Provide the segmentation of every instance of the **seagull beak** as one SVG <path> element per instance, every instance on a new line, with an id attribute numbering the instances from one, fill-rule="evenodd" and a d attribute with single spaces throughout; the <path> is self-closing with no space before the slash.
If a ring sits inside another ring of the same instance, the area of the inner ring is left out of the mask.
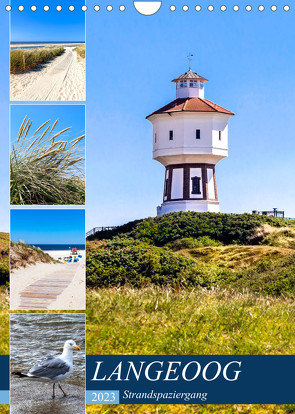
<path id="1" fill-rule="evenodd" d="M 75 349 L 80 350 L 82 349 L 78 346 L 74 346 Z"/>

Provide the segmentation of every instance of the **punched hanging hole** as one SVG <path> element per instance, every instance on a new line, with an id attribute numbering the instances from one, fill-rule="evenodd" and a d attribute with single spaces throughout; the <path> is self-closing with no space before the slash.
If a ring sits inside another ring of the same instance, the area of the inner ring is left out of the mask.
<path id="1" fill-rule="evenodd" d="M 57 4 L 56 9 L 59 13 L 62 9 L 62 6 L 61 5 L 58 5 Z"/>
<path id="2" fill-rule="evenodd" d="M 94 9 L 96 12 L 100 10 L 100 6 L 99 5 L 95 5 L 94 8 Z"/>
<path id="3" fill-rule="evenodd" d="M 225 5 L 221 5 L 223 6 L 220 6 L 220 10 L 224 12 L 225 10 L 226 12 L 227 8 Z"/>
<path id="4" fill-rule="evenodd" d="M 126 7 L 123 5 L 122 4 L 119 8 L 119 10 L 123 12 L 124 10 L 125 12 Z"/>
<path id="5" fill-rule="evenodd" d="M 86 5 L 84 5 L 81 7 L 82 11 L 86 12 L 88 8 Z"/>
<path id="6" fill-rule="evenodd" d="M 22 5 L 21 4 L 18 8 L 19 11 L 23 11 L 24 10 L 24 6 Z"/>
<path id="7" fill-rule="evenodd" d="M 235 12 L 239 11 L 239 6 L 238 5 L 234 5 L 233 8 L 233 9 Z"/>
<path id="8" fill-rule="evenodd" d="M 43 11 L 47 11 L 45 12 L 49 11 L 49 6 L 47 5 L 45 5 L 43 9 L 45 10 Z"/>
<path id="9" fill-rule="evenodd" d="M 110 5 L 109 4 L 106 8 L 108 12 L 109 10 L 109 12 L 113 10 L 113 7 Z"/>
<path id="10" fill-rule="evenodd" d="M 37 10 L 37 8 L 34 4 L 33 6 L 32 4 L 31 9 L 33 12 Z"/>
<path id="11" fill-rule="evenodd" d="M 201 6 L 199 5 L 198 4 L 195 8 L 195 10 L 199 12 L 200 10 L 201 12 Z"/>
<path id="12" fill-rule="evenodd" d="M 213 5 L 209 5 L 208 7 L 208 11 L 212 12 L 214 10 L 214 6 Z"/>
<path id="13" fill-rule="evenodd" d="M 170 8 L 171 11 L 175 11 L 176 10 L 176 6 L 175 5 L 171 5 Z"/>
<path id="14" fill-rule="evenodd" d="M 69 11 L 71 11 L 71 12 L 75 10 L 75 7 L 72 5 L 69 6 Z"/>
<path id="15" fill-rule="evenodd" d="M 248 5 L 245 7 L 246 11 L 250 12 L 252 10 L 252 6 Z"/>

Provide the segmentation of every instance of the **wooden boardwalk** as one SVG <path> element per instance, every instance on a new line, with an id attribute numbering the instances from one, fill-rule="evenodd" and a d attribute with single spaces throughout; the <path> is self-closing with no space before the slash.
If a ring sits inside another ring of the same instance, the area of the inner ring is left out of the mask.
<path id="1" fill-rule="evenodd" d="M 18 309 L 23 310 L 46 310 L 51 303 L 56 300 L 58 295 L 59 295 L 70 285 L 74 278 L 76 272 L 79 266 L 79 263 L 73 263 L 64 265 L 64 269 L 61 269 L 45 277 L 39 279 L 25 288 L 20 294 L 20 304 Z"/>

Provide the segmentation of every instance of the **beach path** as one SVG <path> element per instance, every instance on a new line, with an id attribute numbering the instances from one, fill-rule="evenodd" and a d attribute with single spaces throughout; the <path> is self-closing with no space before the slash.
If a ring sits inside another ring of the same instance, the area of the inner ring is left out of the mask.
<path id="1" fill-rule="evenodd" d="M 24 276 L 23 286 L 17 289 L 18 282 L 21 272 L 20 270 L 13 274 L 12 281 L 12 289 L 13 301 L 10 302 L 14 309 L 27 310 L 39 310 L 54 309 L 57 302 L 59 309 L 65 309 L 76 306 L 83 307 L 83 303 L 79 301 L 77 295 L 82 298 L 84 297 L 85 283 L 84 276 L 85 266 L 83 262 L 79 263 L 63 264 L 38 264 L 27 269 L 27 276 Z M 30 269 L 34 272 L 35 276 L 30 280 Z M 44 266 L 46 271 L 44 275 Z M 43 272 L 44 276 L 40 277 Z"/>
<path id="2" fill-rule="evenodd" d="M 85 62 L 78 58 L 77 54 L 72 47 L 66 47 L 65 51 L 62 55 L 55 58 L 41 68 L 23 73 L 15 74 L 11 74 L 10 79 L 11 100 L 24 101 L 41 101 L 64 100 L 85 100 Z"/>

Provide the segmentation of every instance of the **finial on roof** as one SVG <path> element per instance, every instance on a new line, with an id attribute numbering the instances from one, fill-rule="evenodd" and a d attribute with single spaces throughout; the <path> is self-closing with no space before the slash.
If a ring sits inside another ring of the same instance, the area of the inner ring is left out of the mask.
<path id="1" fill-rule="evenodd" d="M 193 56 L 194 55 L 189 52 L 189 56 L 188 54 L 187 58 L 189 62 L 189 70 L 191 70 L 191 61 Z"/>

